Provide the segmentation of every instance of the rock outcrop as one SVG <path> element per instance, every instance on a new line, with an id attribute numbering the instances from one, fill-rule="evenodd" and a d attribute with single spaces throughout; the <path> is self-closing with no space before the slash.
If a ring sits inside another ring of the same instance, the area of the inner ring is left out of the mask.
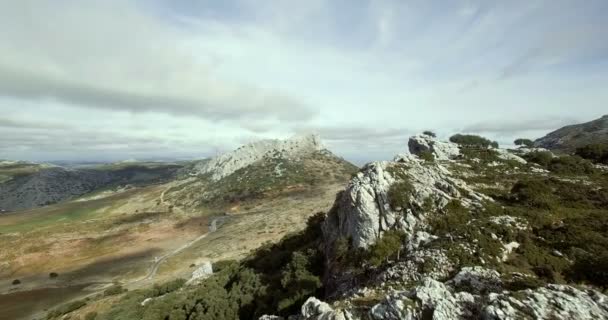
<path id="1" fill-rule="evenodd" d="M 419 155 L 424 152 L 431 152 L 434 156 L 436 160 L 448 160 L 456 158 L 460 155 L 460 151 L 458 145 L 452 142 L 440 141 L 429 135 L 425 134 L 421 134 L 410 137 L 408 144 L 408 146 L 410 153 L 415 155 Z"/>
<path id="2" fill-rule="evenodd" d="M 301 136 L 296 136 L 287 140 L 261 140 L 242 146 L 235 150 L 221 155 L 210 160 L 202 163 L 194 168 L 194 172 L 198 174 L 210 174 L 212 179 L 216 181 L 221 179 L 240 169 L 252 164 L 266 157 L 277 158 L 284 158 L 288 159 L 301 157 L 324 149 L 323 145 L 318 135 L 305 135 Z"/>
<path id="3" fill-rule="evenodd" d="M 432 245 L 439 237 L 434 235 L 429 223 L 432 217 L 437 218 L 451 202 L 458 202 L 462 207 L 475 212 L 484 212 L 493 200 L 471 188 L 448 169 L 458 170 L 467 164 L 454 162 L 458 156 L 448 144 L 437 143 L 431 136 L 413 136 L 409 143 L 411 154 L 399 155 L 392 161 L 373 162 L 363 167 L 338 197 L 322 226 L 327 265 L 325 282 L 329 299 L 336 301 L 331 305 L 311 297 L 302 307 L 301 313 L 289 319 L 370 319 L 381 320 L 404 319 L 434 319 L 438 320 L 461 319 L 608 319 L 608 297 L 598 291 L 577 289 L 571 286 L 550 284 L 532 289 L 509 291 L 507 282 L 534 279 L 533 275 L 514 273 L 503 275 L 487 266 L 483 259 L 477 260 L 482 265 L 462 267 L 455 264 L 450 251 L 456 245 L 465 254 L 475 255 L 479 249 L 476 243 L 455 243 L 450 233 L 443 235 L 442 245 Z M 348 239 L 351 249 L 370 249 L 388 230 L 402 230 L 406 236 L 401 257 L 366 275 L 362 282 L 352 278 L 347 269 L 341 270 L 339 263 L 332 264 L 334 244 L 340 239 Z M 483 221 L 489 230 L 494 226 L 515 232 L 524 232 L 530 228 L 526 219 L 498 214 L 485 217 Z M 520 244 L 487 231 L 491 239 L 499 240 L 504 248 L 501 256 L 499 248 L 488 258 L 498 263 L 505 260 Z M 502 165 L 514 162 L 525 164 L 525 160 L 502 149 L 498 154 Z M 394 203 L 394 193 L 407 194 L 407 202 Z M 416 155 L 425 151 L 433 152 L 436 162 Z M 360 300 L 371 298 L 374 304 L 361 308 Z"/>
<path id="4" fill-rule="evenodd" d="M 195 270 L 192 274 L 191 278 L 189 279 L 187 283 L 189 284 L 206 278 L 212 275 L 213 274 L 213 270 L 212 263 L 208 261 L 206 261 Z"/>

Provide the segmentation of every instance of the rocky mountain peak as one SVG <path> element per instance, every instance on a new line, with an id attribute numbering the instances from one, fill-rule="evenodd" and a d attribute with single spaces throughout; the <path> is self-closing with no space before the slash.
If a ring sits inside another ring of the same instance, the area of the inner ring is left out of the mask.
<path id="1" fill-rule="evenodd" d="M 323 143 L 318 135 L 314 134 L 298 135 L 286 140 L 279 140 L 277 139 L 256 141 L 237 148 L 237 149 L 214 158 L 195 167 L 195 172 L 199 174 L 210 174 L 212 179 L 217 181 L 229 175 L 238 170 L 261 160 L 266 157 L 292 159 L 311 154 L 324 149 Z"/>

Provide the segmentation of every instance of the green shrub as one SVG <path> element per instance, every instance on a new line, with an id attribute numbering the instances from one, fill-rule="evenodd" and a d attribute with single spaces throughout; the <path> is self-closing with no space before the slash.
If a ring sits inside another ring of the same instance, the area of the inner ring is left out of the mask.
<path id="1" fill-rule="evenodd" d="M 54 319 L 79 309 L 86 305 L 87 304 L 86 300 L 78 300 L 61 306 L 51 311 L 47 314 L 47 319 Z"/>
<path id="2" fill-rule="evenodd" d="M 121 285 L 114 285 L 109 288 L 105 290 L 104 289 L 103 295 L 107 297 L 107 296 L 111 296 L 121 294 L 127 291 L 128 290 L 124 289 Z"/>
<path id="3" fill-rule="evenodd" d="M 528 205 L 536 208 L 547 209 L 551 208 L 552 193 L 552 189 L 547 180 L 538 180 L 532 179 L 530 180 L 522 180 L 515 183 L 511 190 L 511 194 L 515 200 L 522 204 Z"/>
<path id="4" fill-rule="evenodd" d="M 21 281 L 18 279 L 16 279 L 12 281 L 12 285 L 17 285 L 21 284 Z"/>
<path id="5" fill-rule="evenodd" d="M 413 192 L 414 192 L 414 188 L 407 178 L 397 182 L 396 182 L 390 186 L 389 190 L 387 194 L 389 203 L 393 210 L 400 208 L 404 210 L 410 206 L 411 197 Z"/>
<path id="6" fill-rule="evenodd" d="M 368 262 L 373 266 L 379 266 L 383 263 L 388 261 L 391 258 L 398 258 L 405 238 L 404 232 L 399 230 L 389 230 L 384 233 L 368 250 Z"/>
<path id="7" fill-rule="evenodd" d="M 574 175 L 592 174 L 596 171 L 593 165 L 588 161 L 578 156 L 560 156 L 552 159 L 548 166 L 548 169 L 553 172 L 559 174 L 576 174 Z"/>
<path id="8" fill-rule="evenodd" d="M 421 152 L 420 152 L 418 156 L 422 159 L 427 162 L 433 162 L 435 161 L 435 157 L 433 153 L 431 151 L 425 150 Z"/>
<path id="9" fill-rule="evenodd" d="M 470 135 L 456 134 L 451 136 L 449 140 L 454 143 L 456 143 L 462 146 L 473 146 L 486 148 L 492 145 L 493 142 L 487 139 L 477 135 Z"/>
<path id="10" fill-rule="evenodd" d="M 514 144 L 518 146 L 524 146 L 529 148 L 533 147 L 534 144 L 532 140 L 528 139 L 520 138 L 514 141 Z"/>
<path id="11" fill-rule="evenodd" d="M 529 162 L 535 163 L 543 167 L 547 168 L 551 162 L 553 158 L 553 154 L 551 152 L 547 151 L 534 151 L 523 155 L 523 158 L 527 160 Z"/>
<path id="12" fill-rule="evenodd" d="M 572 280 L 590 283 L 598 286 L 605 290 L 608 289 L 608 251 L 603 251 L 597 254 L 581 253 L 576 256 L 575 262 L 569 271 L 568 275 Z"/>
<path id="13" fill-rule="evenodd" d="M 162 284 L 155 284 L 151 290 L 151 294 L 150 297 L 158 297 L 177 290 L 183 287 L 187 280 L 179 278 L 167 282 Z"/>
<path id="14" fill-rule="evenodd" d="M 496 141 L 492 141 L 490 145 L 493 149 L 494 148 L 498 149 L 499 147 L 499 143 Z"/>
<path id="15" fill-rule="evenodd" d="M 50 278 L 53 279 L 58 277 L 58 274 L 54 272 L 51 272 L 49 275 Z"/>
<path id="16" fill-rule="evenodd" d="M 598 163 L 608 164 L 608 144 L 589 144 L 589 145 L 579 148 L 576 150 L 575 154 L 585 159 Z"/>

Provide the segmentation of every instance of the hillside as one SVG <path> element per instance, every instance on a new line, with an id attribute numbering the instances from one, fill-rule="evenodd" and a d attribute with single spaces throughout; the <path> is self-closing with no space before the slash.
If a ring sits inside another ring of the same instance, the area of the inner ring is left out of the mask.
<path id="1" fill-rule="evenodd" d="M 285 237 L 277 244 L 269 244 L 239 262 L 219 261 L 213 265 L 215 274 L 197 284 L 176 285 L 160 294 L 147 290 L 132 291 L 114 299 L 113 306 L 95 300 L 76 314 L 94 310 L 99 311 L 98 319 L 285 319 L 430 319 L 608 319 L 607 275 L 608 177 L 606 169 L 571 156 L 554 157 L 546 153 L 531 152 L 522 157 L 501 149 L 460 146 L 422 135 L 411 138 L 411 154 L 397 155 L 393 161 L 374 162 L 364 166 L 337 197 L 331 210 L 311 216 L 305 230 Z"/>
<path id="2" fill-rule="evenodd" d="M 170 164 L 141 164 L 135 163 L 98 166 L 90 169 L 68 169 L 61 167 L 18 162 L 0 165 L 0 176 L 5 177 L 0 183 L 0 210 L 9 211 L 23 210 L 55 203 L 75 198 L 102 188 L 106 188 L 129 184 L 154 183 L 166 181 L 174 177 L 177 171 L 182 166 Z"/>
<path id="3" fill-rule="evenodd" d="M 535 146 L 556 151 L 569 153 L 573 152 L 578 148 L 591 144 L 600 143 L 608 143 L 608 114 L 598 119 L 586 123 L 571 125 L 561 128 L 548 134 L 544 137 L 537 139 L 534 143 Z"/>
<path id="4" fill-rule="evenodd" d="M 104 296 L 104 292 L 116 284 L 126 290 L 147 290 L 157 285 L 180 278 L 186 279 L 205 274 L 209 263 L 230 259 L 241 259 L 264 244 L 274 243 L 286 235 L 302 230 L 311 214 L 330 209 L 338 191 L 343 188 L 357 168 L 323 148 L 300 142 L 318 140 L 312 137 L 298 137 L 290 140 L 263 142 L 266 147 L 256 160 L 227 168 L 216 164 L 213 170 L 201 171 L 208 162 L 219 163 L 217 158 L 179 164 L 164 181 L 133 183 L 139 179 L 148 177 L 136 169 L 132 175 L 125 174 L 132 164 L 115 164 L 77 170 L 82 171 L 119 172 L 129 183 L 126 187 L 121 183 L 102 188 L 78 197 L 47 206 L 0 215 L 0 313 L 12 319 L 27 319 L 44 316 L 46 311 L 69 306 L 66 302 L 87 298 L 92 302 L 77 311 L 87 313 L 92 308 L 102 310 L 113 300 L 113 295 Z M 244 146 L 230 153 L 230 159 L 245 159 L 238 150 L 249 150 L 251 146 Z M 282 146 L 294 146 L 286 151 Z M 50 273 L 59 274 L 54 279 Z M 220 155 L 221 160 L 229 157 Z"/>

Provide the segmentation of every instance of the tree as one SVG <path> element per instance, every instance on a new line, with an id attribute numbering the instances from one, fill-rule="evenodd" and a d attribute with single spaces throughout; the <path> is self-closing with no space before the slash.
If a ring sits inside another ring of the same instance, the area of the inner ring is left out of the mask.
<path id="1" fill-rule="evenodd" d="M 576 150 L 575 154 L 583 158 L 597 163 L 601 163 L 608 164 L 608 144 L 589 144 Z"/>
<path id="2" fill-rule="evenodd" d="M 494 141 L 489 145 L 493 148 L 498 149 L 499 147 L 499 143 L 496 141 Z"/>
<path id="3" fill-rule="evenodd" d="M 520 146 L 524 146 L 529 148 L 533 147 L 533 141 L 529 139 L 521 138 L 519 138 L 514 141 L 514 143 L 515 145 Z"/>
<path id="4" fill-rule="evenodd" d="M 451 136 L 449 140 L 454 143 L 456 143 L 462 146 L 468 146 L 488 148 L 493 142 L 483 137 L 476 135 L 470 135 L 456 134 Z"/>
<path id="5" fill-rule="evenodd" d="M 403 231 L 399 230 L 391 230 L 384 233 L 382 237 L 377 240 L 369 249 L 369 255 L 368 259 L 369 263 L 373 266 L 379 266 L 386 261 L 387 262 L 392 257 L 399 258 L 400 253 L 404 239 L 405 235 Z"/>

